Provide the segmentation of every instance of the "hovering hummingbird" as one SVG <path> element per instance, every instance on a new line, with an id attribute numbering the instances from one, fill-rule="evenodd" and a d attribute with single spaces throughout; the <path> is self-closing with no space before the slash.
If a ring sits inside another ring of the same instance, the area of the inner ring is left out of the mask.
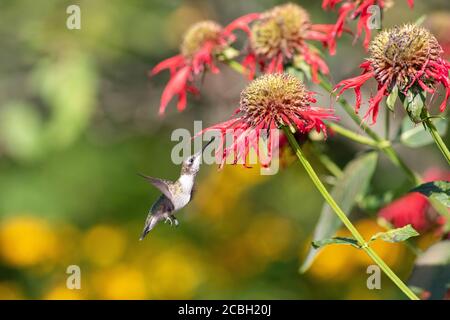
<path id="1" fill-rule="evenodd" d="M 208 145 L 213 142 L 214 138 L 212 138 L 201 150 L 183 161 L 180 176 L 176 181 L 165 180 L 139 174 L 162 192 L 162 195 L 158 198 L 149 211 L 140 240 L 143 240 L 148 233 L 154 228 L 157 223 L 163 220 L 178 227 L 179 223 L 174 214 L 174 213 L 187 205 L 192 199 L 194 188 L 195 178 L 200 168 L 201 157 L 203 152 Z"/>

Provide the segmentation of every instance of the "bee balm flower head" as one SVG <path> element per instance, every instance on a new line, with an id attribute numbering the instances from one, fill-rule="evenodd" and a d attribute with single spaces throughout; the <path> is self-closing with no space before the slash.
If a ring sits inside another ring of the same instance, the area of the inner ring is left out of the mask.
<path id="1" fill-rule="evenodd" d="M 164 90 L 161 97 L 160 108 L 159 113 L 163 114 L 170 100 L 176 95 L 178 95 L 178 110 L 181 111 L 185 109 L 187 101 L 187 91 L 198 95 L 198 91 L 194 84 L 194 77 L 202 73 L 207 69 L 214 73 L 218 73 L 219 71 L 215 64 L 215 55 L 221 52 L 236 39 L 232 32 L 237 29 L 241 29 L 248 33 L 249 29 L 248 24 L 253 20 L 257 18 L 259 14 L 250 14 L 237 19 L 224 28 L 213 21 L 204 21 L 196 23 L 187 30 L 184 36 L 180 49 L 180 54 L 165 60 L 161 62 L 152 69 L 151 74 L 154 75 L 165 69 L 170 69 L 171 77 Z"/>
<path id="2" fill-rule="evenodd" d="M 295 57 L 301 57 L 307 64 L 311 66 L 313 77 L 317 82 L 317 71 L 327 75 L 329 71 L 327 66 L 320 56 L 316 49 L 312 48 L 307 42 L 309 40 L 317 40 L 327 44 L 329 41 L 329 31 L 334 26 L 330 25 L 313 25 L 307 12 L 301 7 L 295 4 L 289 3 L 274 8 L 261 14 L 251 27 L 251 32 L 249 48 L 249 52 L 244 61 L 244 65 L 249 69 L 250 77 L 253 78 L 257 65 L 261 66 L 262 71 L 266 73 L 283 72 L 284 64 L 293 61 Z"/>
<path id="3" fill-rule="evenodd" d="M 271 130 L 276 130 L 284 125 L 304 134 L 314 129 L 326 133 L 326 128 L 322 120 L 335 120 L 332 110 L 311 106 L 316 102 L 312 92 L 309 92 L 300 80 L 291 74 L 266 74 L 253 81 L 242 91 L 240 99 L 240 107 L 236 110 L 235 115 L 232 119 L 208 128 L 203 131 L 218 130 L 221 134 L 221 142 L 222 146 L 217 152 L 221 158 L 222 165 L 229 154 L 234 151 L 234 164 L 241 160 L 245 165 L 250 148 L 255 149 L 262 165 L 267 167 L 270 163 L 272 151 Z M 267 161 L 263 161 L 259 153 L 259 140 L 262 133 L 266 133 L 268 142 Z M 234 140 L 231 146 L 226 146 L 225 135 L 232 132 Z"/>
<path id="4" fill-rule="evenodd" d="M 371 78 L 375 78 L 378 83 L 378 90 L 376 95 L 369 100 L 369 110 L 366 116 L 372 114 L 373 123 L 376 120 L 380 103 L 384 97 L 389 95 L 395 86 L 400 93 L 406 96 L 408 92 L 415 93 L 419 91 L 431 93 L 435 93 L 437 84 L 442 84 L 445 89 L 445 97 L 440 107 L 441 112 L 445 109 L 446 103 L 450 95 L 450 81 L 449 76 L 450 64 L 441 57 L 442 49 L 434 36 L 424 28 L 410 24 L 380 32 L 370 45 L 369 50 L 370 57 L 360 65 L 364 73 L 360 76 L 342 81 L 336 86 L 335 90 L 341 88 L 339 94 L 348 89 L 353 88 L 356 94 L 356 112 L 361 106 L 361 95 L 360 90 L 363 84 Z"/>

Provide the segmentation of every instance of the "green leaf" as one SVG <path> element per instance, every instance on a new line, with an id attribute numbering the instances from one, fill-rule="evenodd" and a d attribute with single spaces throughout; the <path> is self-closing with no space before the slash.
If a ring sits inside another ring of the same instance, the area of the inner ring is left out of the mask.
<path id="1" fill-rule="evenodd" d="M 400 95 L 403 102 L 404 107 L 408 114 L 410 119 L 415 123 L 419 123 L 422 122 L 422 112 L 424 109 L 426 97 L 423 91 L 414 92 L 408 91 L 406 96 Z"/>
<path id="2" fill-rule="evenodd" d="M 351 245 L 359 249 L 362 247 L 358 244 L 358 241 L 352 238 L 342 237 L 334 237 L 332 238 L 314 241 L 313 240 L 312 245 L 314 249 L 318 249 L 328 245 L 335 244 L 344 244 Z"/>
<path id="3" fill-rule="evenodd" d="M 331 191 L 333 197 L 345 213 L 349 214 L 357 202 L 365 196 L 371 179 L 376 167 L 378 156 L 377 152 L 369 152 L 349 162 L 343 171 L 342 176 L 337 179 L 336 183 Z M 341 221 L 335 214 L 328 204 L 323 205 L 320 217 L 315 229 L 313 237 L 313 241 L 318 241 L 322 239 L 331 238 L 336 232 L 341 225 Z M 300 268 L 300 272 L 306 272 L 312 264 L 319 250 L 315 250 L 311 249 L 308 254 L 305 260 Z"/>
<path id="4" fill-rule="evenodd" d="M 391 92 L 387 98 L 386 101 L 386 105 L 390 111 L 394 112 L 395 103 L 398 97 L 398 87 L 396 86 L 394 86 Z"/>
<path id="5" fill-rule="evenodd" d="M 419 125 L 415 124 L 407 117 L 405 117 L 402 122 L 400 137 L 401 143 L 409 147 L 414 148 L 421 147 L 430 144 L 434 143 L 432 136 L 429 132 L 427 132 L 423 125 Z M 448 126 L 448 121 L 443 118 L 436 118 L 431 120 L 437 129 L 439 135 L 444 136 L 446 133 Z"/>
<path id="6" fill-rule="evenodd" d="M 42 132 L 42 119 L 37 111 L 37 107 L 24 101 L 12 101 L 0 107 L 0 143 L 8 155 L 22 161 L 31 161 L 40 157 L 43 153 Z"/>
<path id="7" fill-rule="evenodd" d="M 380 232 L 372 236 L 369 242 L 374 241 L 378 239 L 380 239 L 387 242 L 391 242 L 393 243 L 406 241 L 408 239 L 412 237 L 418 236 L 420 234 L 409 224 L 405 226 L 400 228 L 390 230 L 386 232 Z"/>
<path id="8" fill-rule="evenodd" d="M 82 134 L 89 124 L 92 115 L 95 109 L 97 97 L 97 73 L 90 57 L 82 52 L 72 51 L 59 59 L 46 59 L 37 64 L 33 72 L 32 77 L 34 88 L 39 94 L 41 99 L 49 109 L 49 116 L 43 127 L 42 138 L 47 145 L 48 149 L 58 149 L 67 147 L 72 143 Z"/>
<path id="9" fill-rule="evenodd" d="M 450 207 L 450 181 L 433 181 L 421 185 L 411 190 L 411 192 L 418 192 L 430 198 L 436 199 L 438 201 L 448 208 Z"/>

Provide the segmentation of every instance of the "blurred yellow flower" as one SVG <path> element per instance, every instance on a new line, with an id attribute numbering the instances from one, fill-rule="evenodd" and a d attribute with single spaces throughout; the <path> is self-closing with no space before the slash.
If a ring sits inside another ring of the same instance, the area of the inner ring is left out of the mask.
<path id="1" fill-rule="evenodd" d="M 233 211 L 231 209 L 238 201 L 244 191 L 264 180 L 265 176 L 260 175 L 260 169 L 257 165 L 252 168 L 245 168 L 241 166 L 225 166 L 220 172 L 208 176 L 207 180 L 202 182 L 202 185 L 208 187 L 199 188 L 195 198 L 195 206 L 200 209 L 202 215 L 217 222 L 217 218 L 225 215 L 229 216 Z"/>
<path id="2" fill-rule="evenodd" d="M 17 267 L 26 267 L 35 265 L 44 262 L 48 263 L 50 259 L 56 255 L 57 249 L 57 243 L 55 235 L 46 221 L 40 218 L 29 216 L 12 217 L 3 223 L 0 228 L 0 254 L 3 260 L 9 265 Z"/>
<path id="3" fill-rule="evenodd" d="M 185 246 L 178 246 L 175 248 L 168 248 L 163 252 L 155 257 L 147 271 L 149 287 L 153 298 L 160 299 L 188 299 L 192 298 L 197 288 L 203 279 L 204 275 L 203 267 L 196 251 L 192 248 Z"/>
<path id="4" fill-rule="evenodd" d="M 83 238 L 82 243 L 83 247 L 83 251 L 87 259 L 94 264 L 100 266 L 108 266 L 118 261 L 124 254 L 126 247 L 126 236 L 123 231 L 116 227 L 107 225 L 97 225 L 88 231 Z"/>
<path id="5" fill-rule="evenodd" d="M 245 234 L 245 244 L 248 248 L 250 253 L 260 259 L 267 261 L 275 260 L 283 256 L 283 254 L 292 242 L 294 233 L 290 220 L 287 219 L 274 214 L 258 215 L 257 218 L 253 220 L 249 226 L 248 230 Z"/>
<path id="6" fill-rule="evenodd" d="M 113 300 L 118 299 L 128 299 L 132 300 L 137 299 L 147 299 L 147 289 L 145 277 L 141 271 L 133 266 L 123 265 L 119 265 L 119 266 L 109 269 L 98 271 L 94 276 L 94 283 L 96 291 L 100 299 L 109 299 Z"/>
<path id="7" fill-rule="evenodd" d="M 46 300 L 80 300 L 84 298 L 82 294 L 82 289 L 79 290 L 75 289 L 72 290 L 67 288 L 65 285 L 60 285 L 62 286 L 57 286 L 53 288 L 46 294 L 42 297 Z"/>
<path id="8" fill-rule="evenodd" d="M 425 250 L 437 242 L 441 241 L 442 235 L 438 232 L 435 231 L 437 230 L 433 230 L 431 231 L 430 231 L 420 235 L 420 236 L 417 240 L 417 245 L 419 249 L 424 250 Z"/>
<path id="9" fill-rule="evenodd" d="M 353 272 L 357 269 L 363 269 L 370 265 L 374 264 L 371 258 L 363 251 L 347 245 L 330 245 L 321 249 L 309 271 L 315 277 L 325 280 L 337 280 L 335 281 L 345 280 L 353 276 Z M 399 243 L 389 243 L 379 240 L 371 243 L 371 247 L 375 250 L 386 263 L 392 266 L 400 262 L 404 258 L 405 250 L 405 244 Z M 369 219 L 364 219 L 355 223 L 355 227 L 367 241 L 373 235 L 377 233 L 386 231 L 385 229 L 377 225 L 376 221 Z M 337 232 L 336 236 L 351 237 L 351 235 L 346 229 L 342 229 Z M 310 243 L 307 244 L 309 249 Z"/>
<path id="10" fill-rule="evenodd" d="M 18 285 L 12 282 L 0 282 L 0 300 L 19 300 L 24 298 L 20 289 Z"/>
<path id="11" fill-rule="evenodd" d="M 81 260 L 83 252 L 80 248 L 80 241 L 82 234 L 80 230 L 76 226 L 68 224 L 60 224 L 56 230 L 57 236 L 59 240 L 59 247 L 63 250 L 60 250 L 57 263 L 60 265 L 65 266 L 76 263 L 76 262 Z"/>
<path id="12" fill-rule="evenodd" d="M 250 223 L 247 227 L 247 229 L 239 234 L 229 238 L 216 250 L 217 260 L 234 275 L 243 275 L 247 276 L 257 274 L 263 272 L 267 265 L 271 262 L 285 258 L 286 252 L 294 241 L 294 236 L 295 232 L 290 220 L 275 214 L 259 214 Z"/>
<path id="13" fill-rule="evenodd" d="M 314 277 L 323 280 L 343 281 L 351 277 L 355 269 L 358 265 L 355 260 L 354 253 L 357 249 L 344 245 L 330 245 L 322 249 L 315 258 L 314 262 L 308 272 Z M 309 241 L 307 244 L 308 250 L 312 244 Z"/>

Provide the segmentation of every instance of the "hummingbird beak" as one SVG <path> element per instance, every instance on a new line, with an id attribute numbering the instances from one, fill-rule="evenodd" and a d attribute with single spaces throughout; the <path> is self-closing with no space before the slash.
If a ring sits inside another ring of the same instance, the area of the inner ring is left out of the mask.
<path id="1" fill-rule="evenodd" d="M 208 146 L 215 140 L 215 137 L 212 137 L 210 141 L 204 145 L 201 152 L 203 153 L 204 151 L 207 147 Z"/>

